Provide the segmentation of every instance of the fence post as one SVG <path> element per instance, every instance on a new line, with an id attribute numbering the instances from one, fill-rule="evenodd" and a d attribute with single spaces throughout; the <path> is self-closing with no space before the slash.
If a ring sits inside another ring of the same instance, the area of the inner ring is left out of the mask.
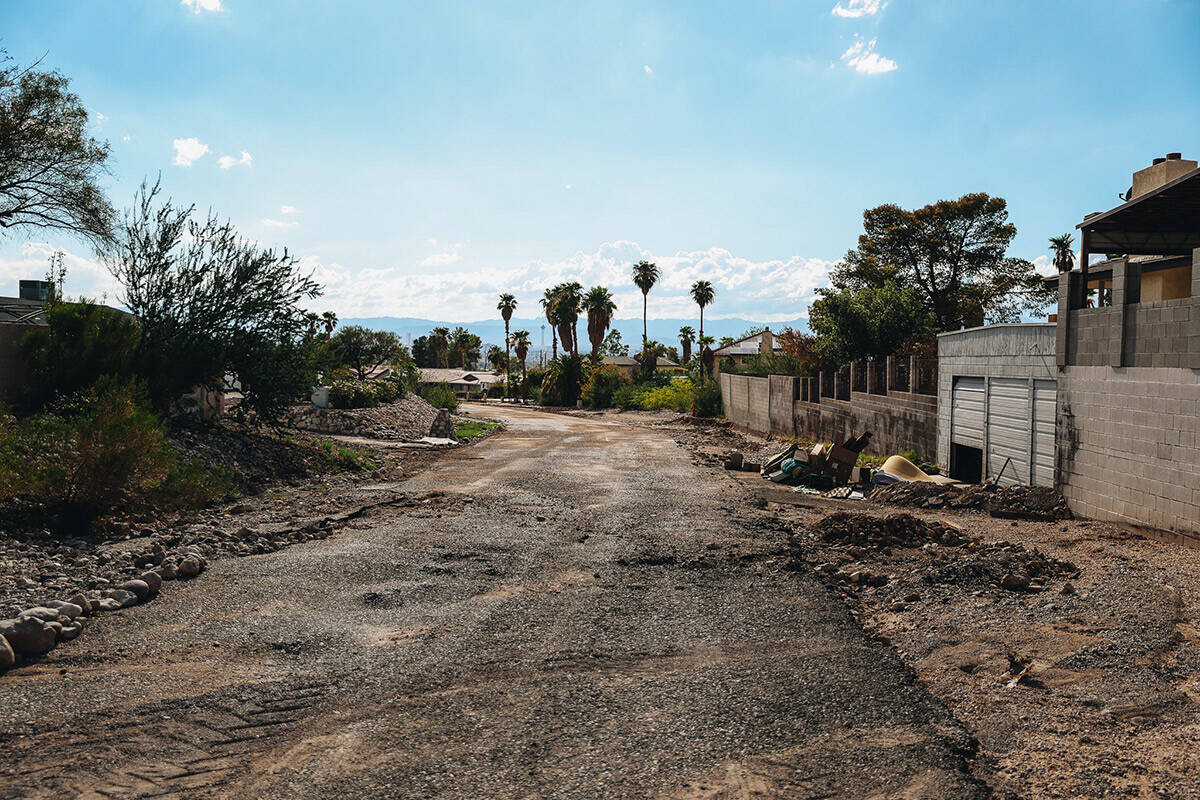
<path id="1" fill-rule="evenodd" d="M 886 392 L 889 394 L 897 389 L 896 361 L 895 356 L 886 356 L 885 367 L 885 378 Z"/>
<path id="2" fill-rule="evenodd" d="M 909 382 L 908 391 L 914 393 L 919 393 L 921 388 L 920 383 L 920 376 L 919 359 L 916 355 L 909 356 Z"/>
<path id="3" fill-rule="evenodd" d="M 849 388 L 851 395 L 852 395 L 857 385 L 857 373 L 862 369 L 861 365 L 866 362 L 851 362 L 849 366 Z"/>

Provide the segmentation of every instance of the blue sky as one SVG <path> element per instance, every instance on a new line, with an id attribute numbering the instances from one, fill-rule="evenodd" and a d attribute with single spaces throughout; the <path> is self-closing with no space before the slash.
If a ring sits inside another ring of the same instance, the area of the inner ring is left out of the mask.
<path id="1" fill-rule="evenodd" d="M 110 199 L 123 208 L 143 178 L 159 174 L 170 195 L 229 216 L 248 238 L 291 248 L 328 284 L 318 305 L 346 316 L 421 316 L 460 321 L 492 316 L 497 290 L 515 290 L 529 313 L 543 286 L 568 278 L 611 285 L 624 317 L 640 315 L 640 298 L 628 281 L 629 262 L 651 257 L 665 269 L 663 284 L 650 296 L 652 317 L 691 314 L 685 288 L 698 277 L 714 278 L 719 294 L 711 314 L 774 320 L 801 317 L 829 267 L 856 241 L 864 208 L 889 201 L 911 206 L 979 190 L 1006 197 L 1019 232 L 1013 255 L 1043 257 L 1046 237 L 1071 229 L 1086 212 L 1114 206 L 1132 171 L 1171 150 L 1200 156 L 1200 3 L 1195 0 L 1030 1 L 910 0 L 541 3 L 264 0 L 6 0 L 0 7 L 0 43 L 21 63 L 39 57 L 69 77 L 114 152 Z M 0 240 L 0 294 L 15 293 L 15 279 L 41 272 L 52 246 L 69 250 L 74 292 L 113 291 L 103 269 L 77 241 L 48 239 L 34 231 Z"/>

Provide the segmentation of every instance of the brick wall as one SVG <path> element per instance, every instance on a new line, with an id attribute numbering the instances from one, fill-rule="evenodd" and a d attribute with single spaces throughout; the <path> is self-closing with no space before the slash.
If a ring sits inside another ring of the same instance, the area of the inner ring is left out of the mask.
<path id="1" fill-rule="evenodd" d="M 936 396 L 894 391 L 885 396 L 853 391 L 848 402 L 823 397 L 820 404 L 798 400 L 797 379 L 786 376 L 756 377 L 727 374 L 720 375 L 725 416 L 736 426 L 759 433 L 801 437 L 818 441 L 840 441 L 869 430 L 874 435 L 867 453 L 887 455 L 912 449 L 926 459 L 934 456 L 937 438 L 937 400 Z"/>
<path id="2" fill-rule="evenodd" d="M 1060 376 L 1058 392 L 1058 470 L 1061 487 L 1073 510 L 1083 516 L 1134 523 L 1190 534 L 1200 534 L 1200 371 L 1167 367 L 1118 369 L 1101 366 L 1068 366 Z"/>

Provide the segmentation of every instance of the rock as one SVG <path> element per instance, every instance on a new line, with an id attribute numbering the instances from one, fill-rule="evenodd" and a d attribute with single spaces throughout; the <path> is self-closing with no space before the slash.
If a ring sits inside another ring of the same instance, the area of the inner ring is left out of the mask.
<path id="1" fill-rule="evenodd" d="M 68 598 L 68 602 L 80 607 L 83 614 L 89 614 L 92 610 L 92 603 L 81 593 L 77 593 Z"/>
<path id="2" fill-rule="evenodd" d="M 0 621 L 0 636 L 6 640 L 16 654 L 27 655 L 39 655 L 52 649 L 56 640 L 56 631 L 44 621 L 35 617 L 18 617 L 20 618 Z"/>
<path id="3" fill-rule="evenodd" d="M 1075 588 L 1072 582 L 1068 581 L 1063 585 L 1061 590 L 1061 594 L 1066 595 L 1071 595 L 1075 594 Z"/>
<path id="4" fill-rule="evenodd" d="M 47 622 L 57 620 L 59 616 L 59 612 L 57 609 L 45 607 L 34 607 L 23 611 L 18 615 L 21 617 L 33 617 Z"/>
<path id="5" fill-rule="evenodd" d="M 15 654 L 10 644 L 4 636 L 0 634 L 0 670 L 4 670 L 12 667 L 15 662 Z"/>
<path id="6" fill-rule="evenodd" d="M 152 570 L 144 573 L 140 576 L 140 580 L 148 585 L 151 594 L 156 595 L 161 589 L 163 579 L 157 571 Z"/>
<path id="7" fill-rule="evenodd" d="M 122 583 L 118 588 L 134 594 L 138 600 L 145 600 L 150 597 L 152 593 L 149 585 L 145 581 L 138 579 L 134 579 Z"/>
<path id="8" fill-rule="evenodd" d="M 109 612 L 118 610 L 123 607 L 121 602 L 113 598 L 106 597 L 96 601 L 96 611 Z"/>
<path id="9" fill-rule="evenodd" d="M 158 571 L 163 580 L 173 580 L 178 577 L 177 566 L 173 561 L 164 561 L 160 566 Z"/>
<path id="10" fill-rule="evenodd" d="M 78 604 L 70 602 L 56 600 L 47 602 L 47 607 L 55 609 L 59 614 L 73 619 L 83 614 L 83 608 Z"/>
<path id="11" fill-rule="evenodd" d="M 104 590 L 104 596 L 108 599 L 115 600 L 120 608 L 130 606 L 138 602 L 138 595 L 132 591 L 122 588 Z"/>
<path id="12" fill-rule="evenodd" d="M 1010 572 L 1005 574 L 1000 583 L 1001 587 L 1009 591 L 1019 592 L 1028 590 L 1030 586 L 1030 579 L 1028 575 L 1020 572 L 1015 573 Z"/>
<path id="13" fill-rule="evenodd" d="M 178 577 L 183 578 L 188 578 L 196 576 L 201 572 L 203 568 L 200 561 L 196 557 L 189 555 L 180 562 L 178 566 Z"/>
<path id="14" fill-rule="evenodd" d="M 58 635 L 59 640 L 64 641 L 69 641 L 74 639 L 82 632 L 83 626 L 82 621 L 74 620 L 67 625 L 63 625 L 61 630 Z"/>

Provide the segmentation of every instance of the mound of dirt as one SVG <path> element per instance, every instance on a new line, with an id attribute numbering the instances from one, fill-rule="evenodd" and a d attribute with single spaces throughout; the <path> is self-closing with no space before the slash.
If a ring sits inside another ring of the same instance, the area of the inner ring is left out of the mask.
<path id="1" fill-rule="evenodd" d="M 995 517 L 1050 521 L 1072 518 L 1063 495 L 1050 487 L 1014 486 L 1000 488 L 976 485 L 953 485 L 914 481 L 876 487 L 869 496 L 874 501 L 891 505 L 911 507 L 966 509 L 984 510 Z"/>
<path id="2" fill-rule="evenodd" d="M 931 542 L 951 546 L 959 546 L 966 541 L 962 533 L 953 527 L 939 522 L 926 520 L 904 513 L 890 515 L 883 517 L 857 512 L 837 512 L 824 517 L 811 528 L 821 541 L 831 544 L 878 548 L 891 547 L 919 547 Z"/>
<path id="3" fill-rule="evenodd" d="M 333 409 L 305 408 L 296 410 L 289 421 L 295 428 L 328 434 L 345 435 L 387 440 L 412 441 L 429 435 L 438 411 L 423 398 L 414 393 L 408 393 L 396 402 L 372 408 L 356 409 Z"/>
<path id="4" fill-rule="evenodd" d="M 317 473 L 322 468 L 315 450 L 300 443 L 280 436 L 268 430 L 245 429 L 222 422 L 215 424 L 204 424 L 183 418 L 174 420 L 168 429 L 168 439 L 184 461 L 198 457 L 211 468 L 226 467 L 232 471 L 237 488 L 243 493 L 254 494 L 268 484 L 295 480 Z"/>
<path id="5" fill-rule="evenodd" d="M 1080 571 L 1070 562 L 1049 556 L 1036 549 L 1029 550 L 1022 545 L 1004 541 L 973 546 L 971 555 L 929 568 L 922 577 L 929 584 L 948 584 L 964 589 L 997 587 L 1011 591 L 1039 591 L 1051 580 L 1061 577 L 1078 577 Z"/>

